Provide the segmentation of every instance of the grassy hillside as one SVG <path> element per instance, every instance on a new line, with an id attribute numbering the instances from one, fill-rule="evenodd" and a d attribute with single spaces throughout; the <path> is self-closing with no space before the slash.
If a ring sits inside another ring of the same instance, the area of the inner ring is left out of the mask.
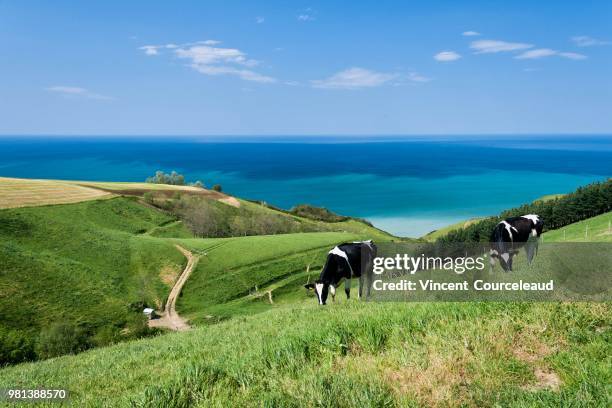
<path id="1" fill-rule="evenodd" d="M 83 203 L 47 206 L 49 197 L 42 195 L 34 207 L 0 209 L 0 362 L 13 362 L 59 354 L 59 350 L 46 352 L 39 346 L 48 334 L 56 345 L 66 336 L 79 339 L 64 351 L 75 351 L 148 334 L 142 311 L 144 306 L 161 308 L 172 285 L 184 266 L 185 260 L 173 245 L 178 242 L 199 252 L 217 243 L 215 239 L 190 239 L 194 235 L 177 216 L 143 203 L 141 189 L 136 193 L 123 183 L 93 183 L 97 187 L 114 188 L 116 192 L 130 196 L 112 195 L 110 199 L 96 200 L 97 195 L 82 197 Z M 217 220 L 251 222 L 272 217 L 295 224 L 297 230 L 334 231 L 321 233 L 231 238 L 219 241 L 219 248 L 203 258 L 179 305 L 179 311 L 195 321 L 215 322 L 238 313 L 251 313 L 269 308 L 260 301 L 236 307 L 235 302 L 252 293 L 256 285 L 265 285 L 303 271 L 307 264 L 313 263 L 313 271 L 321 266 L 320 261 L 329 247 L 344 240 L 390 238 L 388 234 L 355 220 L 332 223 L 301 218 L 251 203 L 235 206 L 199 194 L 201 189 L 189 187 L 181 192 L 196 190 L 196 198 L 215 207 Z M 40 182 L 26 180 L 15 184 L 12 180 L 2 180 L 0 187 L 13 188 L 8 207 L 14 207 L 26 194 L 33 195 Z M 159 185 L 143 183 L 140 187 L 158 191 Z M 214 290 L 214 285 L 224 285 L 224 294 Z"/>
<path id="2" fill-rule="evenodd" d="M 73 203 L 95 199 L 108 198 L 112 197 L 111 193 L 83 186 L 72 184 L 68 182 L 48 180 L 37 180 L 6 178 L 0 177 L 0 208 L 13 208 L 42 205 Z"/>
<path id="3" fill-rule="evenodd" d="M 336 303 L 321 308 L 301 286 L 317 275 L 330 245 L 362 238 L 391 239 L 388 235 L 355 220 L 329 223 L 294 216 L 242 200 L 239 208 L 215 202 L 223 215 L 239 216 L 276 215 L 328 232 L 195 239 L 180 220 L 130 197 L 63 205 L 0 210 L 0 259 L 7 261 L 0 274 L 0 330 L 23 333 L 35 339 L 41 328 L 66 320 L 89 332 L 91 342 L 133 330 L 132 318 L 140 318 L 142 303 L 161 304 L 185 261 L 174 245 L 178 243 L 201 257 L 176 304 L 178 312 L 196 326 L 191 331 L 167 334 L 90 350 L 79 354 L 0 368 L 0 388 L 54 387 L 70 389 L 72 406 L 141 406 L 145 407 L 228 406 L 399 406 L 604 406 L 609 400 L 612 313 L 608 303 L 365 303 L 339 295 Z M 594 233 L 588 240 L 605 240 L 609 213 L 586 221 Z M 567 225 L 566 239 L 571 231 L 584 232 L 584 224 Z M 545 242 L 559 240 L 558 230 L 546 233 Z"/>
<path id="4" fill-rule="evenodd" d="M 276 310 L 183 333 L 171 334 L 37 363 L 4 368 L 0 377 L 0 387 L 31 387 L 40 384 L 71 389 L 73 405 L 96 406 L 102 401 L 111 406 L 177 407 L 190 406 L 422 406 L 604 406 L 609 399 L 605 388 L 610 382 L 610 354 L 609 332 L 611 311 L 609 305 L 529 303 L 366 304 L 352 301 L 325 308 L 316 307 L 312 302 L 302 307 Z"/>
<path id="5" fill-rule="evenodd" d="M 329 233 L 306 233 L 205 240 L 181 240 L 181 245 L 203 255 L 195 270 L 183 290 L 183 294 L 177 305 L 178 310 L 193 321 L 215 321 L 237 314 L 245 314 L 267 309 L 271 306 L 267 296 L 263 297 L 270 284 L 298 275 L 303 277 L 302 286 L 308 278 L 304 273 L 309 266 L 311 276 L 319 273 L 330 247 L 338 243 L 358 239 L 359 235 L 347 233 L 327 232 Z M 282 285 L 277 285 L 277 289 L 283 289 L 294 281 L 290 279 Z M 245 302 L 245 300 L 254 300 L 253 294 L 261 295 L 258 302 Z M 273 290 L 273 303 L 276 295 Z"/>
<path id="6" fill-rule="evenodd" d="M 612 242 L 612 211 L 586 220 L 574 223 L 556 230 L 550 231 L 543 235 L 544 242 L 561 242 L 565 241 L 572 242 Z"/>
<path id="7" fill-rule="evenodd" d="M 171 221 L 169 216 L 141 205 L 129 199 L 119 197 L 107 200 L 82 202 L 75 204 L 0 210 L 0 257 L 2 264 L 0 271 L 0 332 L 16 331 L 28 340 L 36 339 L 40 331 L 60 323 L 71 323 L 83 331 L 89 342 L 106 342 L 95 337 L 104 330 L 109 339 L 129 336 L 130 322 L 142 326 L 142 304 L 154 305 L 161 304 L 168 292 L 168 284 L 161 278 L 162 271 L 177 274 L 181 269 L 185 259 L 170 243 L 144 235 L 143 233 Z"/>
<path id="8" fill-rule="evenodd" d="M 433 231 L 425 235 L 421 238 L 429 242 L 433 242 L 440 237 L 443 236 L 452 231 L 463 229 L 481 220 L 483 218 L 473 218 L 465 221 L 461 221 Z"/>

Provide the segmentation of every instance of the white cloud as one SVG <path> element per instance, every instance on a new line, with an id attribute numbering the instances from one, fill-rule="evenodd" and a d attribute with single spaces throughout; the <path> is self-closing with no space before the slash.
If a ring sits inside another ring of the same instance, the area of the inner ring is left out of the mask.
<path id="1" fill-rule="evenodd" d="M 582 54 L 571 52 L 559 52 L 558 55 L 565 58 L 576 60 L 582 60 L 587 59 L 587 56 L 586 56 Z"/>
<path id="2" fill-rule="evenodd" d="M 161 49 L 169 49 L 176 57 L 188 60 L 191 68 L 202 74 L 215 76 L 220 75 L 229 75 L 236 76 L 244 80 L 266 83 L 276 82 L 276 79 L 256 72 L 249 69 L 260 64 L 257 60 L 247 58 L 246 54 L 238 49 L 230 48 L 214 47 L 221 42 L 214 40 L 207 40 L 179 45 L 174 44 L 158 45 L 151 45 L 140 47 L 147 55 L 159 55 Z"/>
<path id="3" fill-rule="evenodd" d="M 551 49 L 545 48 L 541 48 L 539 49 L 535 49 L 524 52 L 515 57 L 517 59 L 536 59 L 550 56 L 557 55 L 557 51 Z"/>
<path id="4" fill-rule="evenodd" d="M 525 50 L 533 47 L 533 44 L 519 43 L 515 43 L 503 41 L 493 40 L 478 40 L 474 41 L 470 44 L 470 48 L 474 50 L 476 54 L 505 52 Z"/>
<path id="5" fill-rule="evenodd" d="M 243 69 L 230 66 L 211 65 L 199 64 L 192 64 L 191 67 L 198 72 L 207 75 L 215 76 L 218 75 L 233 75 L 245 80 L 266 83 L 272 83 L 277 81 L 275 79 L 258 73 L 247 69 Z"/>
<path id="6" fill-rule="evenodd" d="M 382 73 L 368 70 L 363 68 L 353 67 L 337 73 L 328 78 L 320 80 L 312 80 L 311 83 L 315 88 L 338 89 L 351 89 L 370 88 L 383 85 L 388 82 L 397 77 L 397 74 Z"/>
<path id="7" fill-rule="evenodd" d="M 253 66 L 257 65 L 257 61 L 253 60 L 247 59 L 245 54 L 238 49 L 214 47 L 206 45 L 194 45 L 196 46 L 180 47 L 175 50 L 175 54 L 180 58 L 184 58 L 191 59 L 194 64 L 203 65 L 207 65 L 223 63 L 240 64 L 240 65 Z"/>
<path id="8" fill-rule="evenodd" d="M 431 81 L 431 78 L 429 78 L 415 72 L 412 72 L 408 74 L 408 79 L 409 81 L 418 82 L 427 82 Z"/>
<path id="9" fill-rule="evenodd" d="M 434 55 L 434 59 L 441 62 L 448 62 L 457 60 L 461 58 L 461 55 L 453 51 L 443 51 Z"/>
<path id="10" fill-rule="evenodd" d="M 261 24 L 265 22 L 265 18 L 260 16 L 259 16 L 255 18 L 255 22 L 258 24 Z"/>
<path id="11" fill-rule="evenodd" d="M 577 36 L 571 37 L 571 41 L 575 43 L 577 46 L 582 47 L 608 45 L 612 44 L 612 42 L 603 40 L 596 39 L 588 36 L 580 35 L 582 36 Z"/>
<path id="12" fill-rule="evenodd" d="M 565 58 L 576 60 L 586 59 L 587 57 L 581 54 L 569 52 L 560 52 L 552 49 L 546 48 L 540 48 L 526 51 L 514 57 L 517 59 L 536 59 L 548 57 L 553 56 L 559 56 Z"/>
<path id="13" fill-rule="evenodd" d="M 73 97 L 90 99 L 105 100 L 111 100 L 115 98 L 94 93 L 85 88 L 78 87 L 72 86 L 65 86 L 59 85 L 45 88 L 45 90 L 51 92 L 62 95 L 68 97 Z"/>
<path id="14" fill-rule="evenodd" d="M 158 49 L 161 47 L 152 45 L 147 45 L 139 48 L 140 49 L 144 51 L 146 55 L 152 56 L 157 55 L 159 54 Z"/>
<path id="15" fill-rule="evenodd" d="M 473 31 L 466 31 L 461 34 L 464 36 L 479 36 L 480 34 L 479 32 Z"/>

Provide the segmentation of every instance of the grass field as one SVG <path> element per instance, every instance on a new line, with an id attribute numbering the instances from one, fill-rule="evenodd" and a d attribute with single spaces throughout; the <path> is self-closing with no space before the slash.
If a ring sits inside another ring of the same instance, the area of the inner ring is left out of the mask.
<path id="1" fill-rule="evenodd" d="M 610 382 L 610 310 L 607 304 L 545 304 L 516 303 L 368 304 L 351 301 L 322 309 L 313 304 L 270 311 L 246 318 L 238 318 L 216 325 L 119 345 L 37 363 L 4 368 L 0 376 L 0 387 L 30 387 L 40 384 L 50 387 L 66 387 L 71 390 L 72 404 L 82 406 L 99 406 L 101 401 L 108 406 L 182 407 L 187 406 L 366 406 L 605 406 L 610 397 L 606 389 Z"/>
<path id="2" fill-rule="evenodd" d="M 193 321 L 216 321 L 238 314 L 247 314 L 271 308 L 270 304 L 263 301 L 253 303 L 235 302 L 252 293 L 263 290 L 267 285 L 306 271 L 308 265 L 313 276 L 319 272 L 329 248 L 339 243 L 365 237 L 349 233 L 325 232 L 323 233 L 305 233 L 204 240 L 180 240 L 182 246 L 204 255 L 186 285 L 177 306 L 178 310 Z M 302 284 L 308 279 L 305 275 Z"/>
<path id="3" fill-rule="evenodd" d="M 0 258 L 2 262 L 0 273 L 0 331 L 17 331 L 27 338 L 36 339 L 40 330 L 58 323 L 70 323 L 78 326 L 92 338 L 103 329 L 110 331 L 110 335 L 120 337 L 120 333 L 130 321 L 142 318 L 142 306 L 132 309 L 130 305 L 145 304 L 153 306 L 162 303 L 168 291 L 168 284 L 161 278 L 162 271 L 180 271 L 185 259 L 169 242 L 144 235 L 143 232 L 173 220 L 169 216 L 141 205 L 130 199 L 118 197 L 114 199 L 91 201 L 74 204 L 0 210 Z"/>
<path id="4" fill-rule="evenodd" d="M 564 197 L 567 194 L 548 194 L 550 195 L 545 195 L 538 198 L 539 199 L 534 200 L 534 202 L 540 201 L 547 202 L 545 201 L 550 201 L 555 199 Z"/>
<path id="5" fill-rule="evenodd" d="M 143 320 L 142 310 L 145 305 L 159 309 L 186 260 L 174 247 L 177 242 L 198 252 L 207 251 L 209 245 L 219 246 L 204 257 L 187 286 L 177 309 L 195 321 L 214 322 L 238 314 L 252 313 L 268 309 L 261 303 L 237 307 L 233 304 L 257 285 L 265 285 L 304 269 L 307 263 L 318 262 L 314 267 L 320 267 L 320 260 L 329 248 L 340 241 L 385 236 L 382 232 L 354 220 L 332 225 L 280 213 L 297 224 L 305 223 L 315 230 L 351 230 L 356 232 L 330 232 L 232 238 L 220 240 L 210 239 L 190 239 L 193 235 L 181 221 L 168 214 L 142 204 L 137 197 L 115 196 L 111 199 L 86 201 L 73 204 L 35 206 L 0 210 L 0 340 L 0 361 L 21 361 L 10 353 L 16 350 L 36 348 L 43 330 L 66 322 L 84 332 L 87 339 L 85 347 L 105 344 L 128 338 L 137 331 L 132 326 Z M 263 207 L 249 210 L 214 202 L 226 215 L 248 217 L 271 210 Z M 215 285 L 222 285 L 222 291 L 215 291 Z"/>
<path id="6" fill-rule="evenodd" d="M 177 243 L 201 256 L 177 303 L 178 312 L 196 326 L 188 332 L 170 333 L 41 361 L 0 368 L 0 388 L 48 387 L 70 389 L 72 406 L 186 407 L 191 406 L 365 407 L 448 406 L 605 406 L 610 400 L 612 353 L 610 334 L 611 314 L 610 303 L 408 303 L 347 301 L 340 292 L 336 303 L 321 308 L 302 285 L 318 274 L 327 251 L 336 243 L 364 238 L 395 239 L 354 220 L 328 225 L 337 231 L 223 238 L 193 239 L 180 221 L 126 197 L 73 204 L 0 210 L 0 258 L 7 261 L 0 278 L 0 320 L 5 330 L 37 330 L 58 320 L 68 320 L 84 326 L 124 328 L 131 311 L 128 306 L 144 298 L 149 304 L 162 302 L 185 259 L 173 246 Z M 611 214 L 607 214 L 566 227 L 565 239 L 579 239 L 587 224 L 593 232 L 588 241 L 608 241 L 606 230 Z M 239 209 L 227 206 L 227 211 L 275 211 L 246 201 Z M 544 242 L 562 241 L 562 230 L 545 233 Z M 297 217 L 296 222 L 319 222 Z M 521 253 L 517 267 L 525 262 Z"/>
<path id="7" fill-rule="evenodd" d="M 465 228 L 481 220 L 483 218 L 473 218 L 466 221 L 461 221 L 457 223 L 447 226 L 431 232 L 420 238 L 430 242 L 433 242 L 440 237 L 452 231 Z"/>
<path id="8" fill-rule="evenodd" d="M 48 180 L 35 180 L 6 178 L 0 177 L 0 209 L 5 208 L 13 208 L 44 205 L 73 203 L 97 199 L 108 198 L 113 197 L 111 193 L 65 182 Z"/>
<path id="9" fill-rule="evenodd" d="M 544 242 L 612 242 L 612 211 L 592 218 L 569 225 L 559 229 L 547 232 L 543 236 Z"/>

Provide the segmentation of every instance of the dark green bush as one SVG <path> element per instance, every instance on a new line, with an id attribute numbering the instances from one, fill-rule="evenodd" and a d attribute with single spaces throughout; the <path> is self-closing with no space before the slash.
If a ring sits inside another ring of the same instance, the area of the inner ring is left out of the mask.
<path id="1" fill-rule="evenodd" d="M 36 352 L 39 358 L 49 358 L 67 354 L 72 354 L 77 353 L 87 348 L 88 344 L 86 335 L 82 330 L 72 323 L 56 323 L 42 330 L 39 336 L 36 346 Z"/>

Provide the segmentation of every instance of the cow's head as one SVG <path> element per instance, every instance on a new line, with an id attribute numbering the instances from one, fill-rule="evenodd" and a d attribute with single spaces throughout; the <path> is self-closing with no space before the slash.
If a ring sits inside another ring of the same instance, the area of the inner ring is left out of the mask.
<path id="1" fill-rule="evenodd" d="M 303 286 L 308 289 L 314 289 L 319 305 L 325 305 L 329 292 L 330 287 L 330 283 L 325 283 L 320 280 L 318 280 L 313 283 L 307 284 Z"/>

